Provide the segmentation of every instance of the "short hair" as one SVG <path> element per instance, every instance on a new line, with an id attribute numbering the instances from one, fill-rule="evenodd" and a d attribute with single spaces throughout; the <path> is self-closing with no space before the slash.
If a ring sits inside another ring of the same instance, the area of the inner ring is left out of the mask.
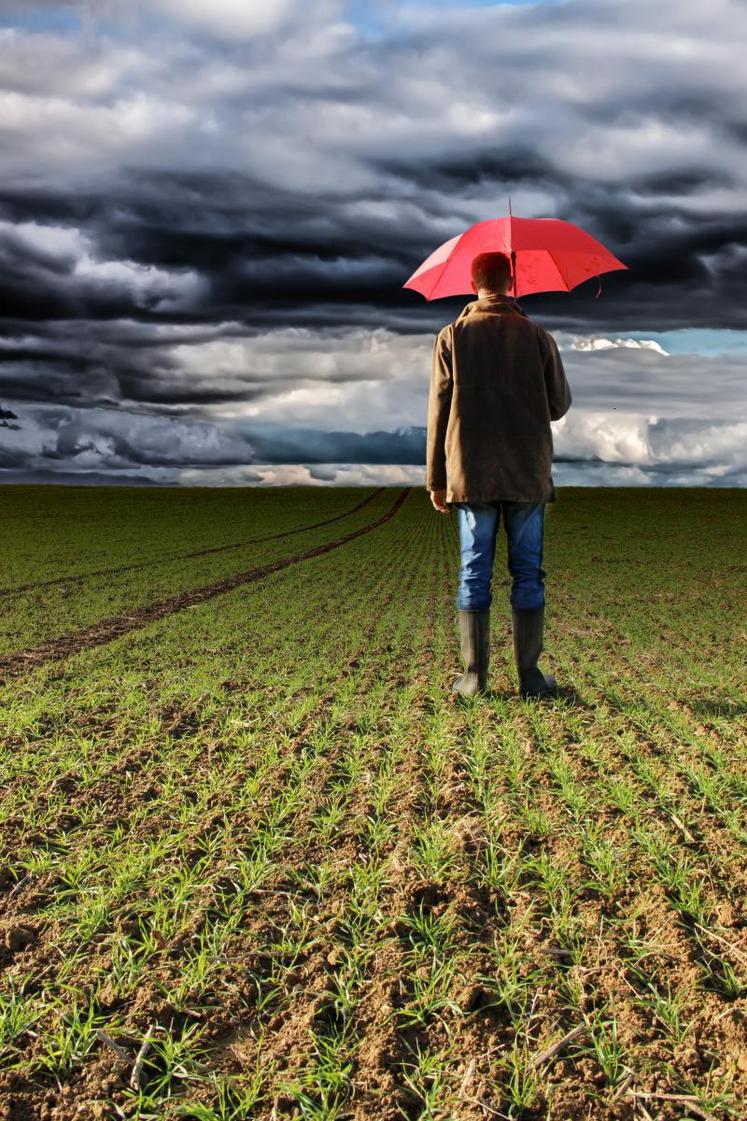
<path id="1" fill-rule="evenodd" d="M 500 252 L 483 252 L 472 259 L 471 266 L 471 277 L 478 290 L 506 293 L 511 284 L 512 273 L 510 260 L 507 254 Z"/>

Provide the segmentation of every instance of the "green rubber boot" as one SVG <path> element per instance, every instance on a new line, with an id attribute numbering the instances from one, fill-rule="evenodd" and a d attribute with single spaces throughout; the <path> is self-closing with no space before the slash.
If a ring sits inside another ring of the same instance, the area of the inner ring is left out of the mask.
<path id="1" fill-rule="evenodd" d="M 538 608 L 528 609 L 511 608 L 514 655 L 519 679 L 519 690 L 522 698 L 532 698 L 557 697 L 560 693 L 554 676 L 543 674 L 538 667 L 537 662 L 543 649 L 544 616 L 545 610 L 543 606 Z"/>
<path id="2" fill-rule="evenodd" d="M 454 683 L 452 691 L 464 697 L 471 697 L 487 689 L 487 674 L 489 659 L 489 632 L 490 610 L 457 610 L 459 629 L 461 654 L 465 665 L 465 671 Z"/>

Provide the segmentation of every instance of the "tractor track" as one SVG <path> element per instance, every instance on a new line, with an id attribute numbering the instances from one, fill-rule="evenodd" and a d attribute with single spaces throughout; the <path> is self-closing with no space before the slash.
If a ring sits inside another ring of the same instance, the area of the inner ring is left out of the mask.
<path id="1" fill-rule="evenodd" d="M 197 588 L 139 608 L 131 613 L 110 617 L 79 631 L 64 635 L 39 646 L 0 658 L 0 685 L 22 676 L 25 672 L 49 661 L 60 660 L 84 650 L 106 644 L 121 636 L 188 607 L 195 606 L 241 586 L 258 581 L 266 576 L 307 559 L 330 552 L 357 538 L 375 530 L 392 519 L 411 492 L 412 487 L 404 487 L 388 511 L 373 521 L 335 540 L 315 546 L 296 554 L 236 574 L 222 581 Z"/>
<path id="2" fill-rule="evenodd" d="M 34 589 L 84 581 L 94 576 L 117 574 L 150 567 L 177 560 L 194 558 L 246 547 L 249 545 L 274 540 L 304 532 L 330 524 L 348 517 L 362 509 L 380 495 L 385 488 L 379 487 L 361 501 L 346 511 L 323 520 L 303 525 L 277 533 L 251 538 L 244 541 L 182 553 L 168 553 L 153 559 L 120 566 L 108 567 L 82 573 L 42 580 L 0 589 L 0 595 L 7 597 L 21 594 Z"/>

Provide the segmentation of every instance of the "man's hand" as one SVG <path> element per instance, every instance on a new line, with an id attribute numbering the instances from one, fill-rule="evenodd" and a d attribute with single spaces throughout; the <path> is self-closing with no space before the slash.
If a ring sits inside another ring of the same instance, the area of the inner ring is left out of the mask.
<path id="1" fill-rule="evenodd" d="M 439 489 L 430 491 L 431 502 L 436 510 L 441 513 L 448 514 L 451 512 L 450 508 L 446 503 L 446 489 Z"/>

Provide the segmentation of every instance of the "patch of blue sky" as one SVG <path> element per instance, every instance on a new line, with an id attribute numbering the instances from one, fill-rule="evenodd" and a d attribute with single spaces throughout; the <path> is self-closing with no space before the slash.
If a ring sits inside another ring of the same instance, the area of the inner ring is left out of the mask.
<path id="1" fill-rule="evenodd" d="M 400 10 L 431 11 L 435 13 L 441 9 L 466 10 L 477 8 L 492 8 L 535 5 L 559 5 L 567 0 L 503 0 L 499 3 L 494 0 L 379 0 L 375 3 L 370 0 L 348 0 L 346 7 L 347 16 L 364 35 L 374 37 L 385 33 L 388 25 Z"/>
<path id="2" fill-rule="evenodd" d="M 39 7 L 19 3 L 0 18 L 0 27 L 11 27 L 34 32 L 70 32 L 75 33 L 81 31 L 81 20 L 79 12 L 67 4 L 46 7 Z"/>
<path id="3" fill-rule="evenodd" d="M 747 352 L 747 331 L 723 329 L 683 328 L 661 332 L 643 331 L 625 331 L 620 334 L 633 339 L 650 339 L 655 341 L 666 351 L 671 354 L 698 354 L 709 356 L 732 352 Z"/>

